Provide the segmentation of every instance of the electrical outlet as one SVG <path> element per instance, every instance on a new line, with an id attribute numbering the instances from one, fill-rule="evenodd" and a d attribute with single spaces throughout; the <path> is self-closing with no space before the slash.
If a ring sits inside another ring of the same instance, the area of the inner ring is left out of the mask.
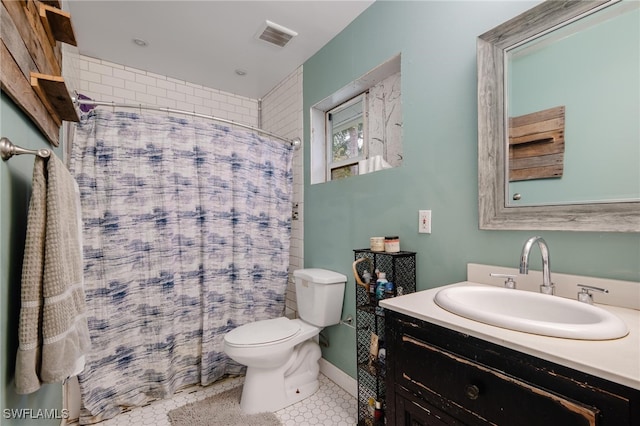
<path id="1" fill-rule="evenodd" d="M 426 233 L 430 234 L 432 225 L 431 214 L 431 210 L 419 210 L 419 214 L 418 233 Z"/>

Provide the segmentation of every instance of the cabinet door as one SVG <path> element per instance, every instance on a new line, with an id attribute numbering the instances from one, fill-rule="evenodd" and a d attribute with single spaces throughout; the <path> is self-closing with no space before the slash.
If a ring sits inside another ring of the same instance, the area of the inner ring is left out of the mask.
<path id="1" fill-rule="evenodd" d="M 469 419 L 470 424 L 524 425 L 547 426 L 553 424 L 579 426 L 596 426 L 599 420 L 599 410 L 523 381 L 502 372 L 449 352 L 408 335 L 402 335 L 402 346 L 406 361 L 396 368 L 396 380 L 404 387 L 420 395 L 425 399 L 438 406 L 446 400 L 448 413 L 461 419 Z"/>

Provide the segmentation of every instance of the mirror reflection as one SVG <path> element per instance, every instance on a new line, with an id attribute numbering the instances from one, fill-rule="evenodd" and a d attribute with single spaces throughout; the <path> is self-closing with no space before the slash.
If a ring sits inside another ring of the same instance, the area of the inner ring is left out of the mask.
<path id="1" fill-rule="evenodd" d="M 532 40 L 526 41 L 508 50 L 505 57 L 506 139 L 505 202 L 511 206 L 640 201 L 640 59 L 640 1 L 622 1 Z"/>

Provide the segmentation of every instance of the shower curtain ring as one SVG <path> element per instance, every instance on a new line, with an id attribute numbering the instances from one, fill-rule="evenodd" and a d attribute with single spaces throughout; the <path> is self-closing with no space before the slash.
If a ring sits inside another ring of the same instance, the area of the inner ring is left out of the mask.
<path id="1" fill-rule="evenodd" d="M 112 103 L 112 113 L 115 113 L 115 101 L 110 102 Z"/>

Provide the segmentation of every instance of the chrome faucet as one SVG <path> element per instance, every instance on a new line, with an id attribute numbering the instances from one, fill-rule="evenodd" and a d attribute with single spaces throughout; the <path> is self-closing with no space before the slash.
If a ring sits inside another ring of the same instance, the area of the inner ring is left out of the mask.
<path id="1" fill-rule="evenodd" d="M 543 282 L 540 288 L 540 293 L 554 295 L 554 286 L 551 281 L 550 272 L 550 256 L 548 247 L 544 239 L 539 236 L 535 236 L 528 239 L 525 243 L 522 250 L 520 260 L 520 269 L 519 267 L 520 274 L 528 274 L 528 260 L 530 251 L 534 243 L 538 244 L 542 256 L 543 278 Z"/>

